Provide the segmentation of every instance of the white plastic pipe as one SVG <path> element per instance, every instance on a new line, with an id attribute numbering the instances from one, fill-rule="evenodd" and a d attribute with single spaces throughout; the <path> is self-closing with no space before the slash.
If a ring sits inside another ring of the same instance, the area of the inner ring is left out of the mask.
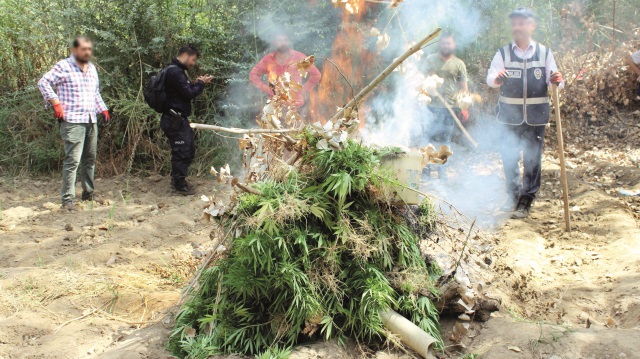
<path id="1" fill-rule="evenodd" d="M 433 349 L 433 345 L 437 340 L 431 336 L 410 321 L 391 309 L 386 310 L 379 313 L 385 325 L 390 332 L 400 337 L 401 341 L 410 348 L 426 359 L 436 359 Z"/>

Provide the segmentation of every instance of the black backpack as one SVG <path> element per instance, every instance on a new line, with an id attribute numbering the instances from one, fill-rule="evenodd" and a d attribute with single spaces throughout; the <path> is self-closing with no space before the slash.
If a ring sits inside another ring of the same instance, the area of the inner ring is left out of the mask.
<path id="1" fill-rule="evenodd" d="M 163 113 L 166 109 L 165 107 L 166 103 L 166 97 L 165 80 L 167 69 L 178 66 L 171 64 L 159 71 L 156 75 L 152 76 L 147 85 L 144 91 L 144 98 L 146 103 L 154 110 L 159 113 Z"/>

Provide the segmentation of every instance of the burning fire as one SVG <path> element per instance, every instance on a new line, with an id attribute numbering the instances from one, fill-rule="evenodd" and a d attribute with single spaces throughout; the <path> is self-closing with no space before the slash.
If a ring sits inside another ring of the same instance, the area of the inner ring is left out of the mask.
<path id="1" fill-rule="evenodd" d="M 335 7 L 342 7 L 350 14 L 358 14 L 364 2 L 365 1 L 359 0 L 331 0 Z"/>
<path id="2" fill-rule="evenodd" d="M 324 63 L 321 82 L 311 97 L 310 106 L 312 122 L 319 121 L 323 122 L 334 115 L 338 107 L 343 107 L 357 92 L 371 81 L 377 72 L 377 55 L 363 46 L 368 38 L 368 32 L 363 30 L 365 25 L 361 23 L 364 13 L 364 7 L 366 0 L 331 0 L 334 5 L 345 9 L 340 30 L 333 43 L 331 57 Z M 360 109 L 360 126 L 362 127 L 364 123 L 363 109 Z"/>

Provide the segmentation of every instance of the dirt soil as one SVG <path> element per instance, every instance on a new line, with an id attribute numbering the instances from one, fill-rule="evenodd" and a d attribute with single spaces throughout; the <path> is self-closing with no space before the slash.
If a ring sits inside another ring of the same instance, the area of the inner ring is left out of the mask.
<path id="1" fill-rule="evenodd" d="M 211 226 L 201 221 L 202 203 L 199 196 L 183 197 L 170 194 L 166 177 L 153 176 L 126 181 L 123 177 L 97 180 L 96 186 L 102 198 L 93 204 L 85 203 L 73 214 L 60 211 L 58 204 L 59 179 L 3 178 L 0 194 L 0 358 L 172 358 L 162 347 L 171 329 L 181 291 L 211 244 L 209 237 Z M 570 161 L 569 175 L 573 232 L 564 233 L 560 197 L 559 168 L 552 149 L 545 152 L 543 189 L 529 219 L 518 221 L 503 219 L 495 226 L 484 229 L 491 242 L 481 255 L 491 261 L 492 278 L 487 285 L 491 294 L 503 300 L 501 308 L 487 323 L 472 323 L 469 333 L 459 346 L 447 341 L 450 358 L 506 358 L 569 359 L 640 358 L 640 232 L 638 228 L 640 197 L 621 195 L 618 190 L 640 190 L 637 143 L 628 144 L 622 137 L 586 146 L 578 137 L 567 145 Z M 361 356 L 355 348 L 341 349 L 334 343 L 317 343 L 298 347 L 293 358 L 355 358 Z M 371 354 L 378 359 L 411 358 L 408 354 L 382 352 Z M 200 179 L 198 193 L 211 194 L 215 181 Z M 455 318 L 443 318 L 444 336 L 449 337 Z"/>

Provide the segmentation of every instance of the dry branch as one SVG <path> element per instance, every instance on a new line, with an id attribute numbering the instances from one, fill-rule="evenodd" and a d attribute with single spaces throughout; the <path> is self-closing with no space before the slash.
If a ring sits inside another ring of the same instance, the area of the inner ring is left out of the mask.
<path id="1" fill-rule="evenodd" d="M 232 128 L 213 125 L 207 125 L 203 124 L 191 123 L 190 126 L 194 129 L 208 130 L 224 132 L 236 134 L 252 134 L 275 133 L 288 133 L 297 131 L 297 129 L 268 129 L 258 128 L 250 129 Z"/>
<path id="2" fill-rule="evenodd" d="M 332 123 L 344 117 L 344 112 L 346 108 L 354 108 L 386 78 L 399 66 L 408 58 L 421 49 L 428 43 L 437 37 L 442 30 L 438 27 L 435 31 L 413 46 L 391 64 L 368 85 L 357 94 L 353 99 L 337 112 L 331 120 Z"/>
<path id="3" fill-rule="evenodd" d="M 460 121 L 449 104 L 445 100 L 439 92 L 436 92 L 435 94 L 446 107 L 455 121 L 458 126 L 468 140 L 473 144 L 475 148 L 478 148 L 478 144 L 474 139 L 469 133 Z"/>
<path id="4" fill-rule="evenodd" d="M 245 185 L 241 183 L 236 179 L 235 178 L 232 182 L 232 185 L 237 187 L 241 189 L 242 191 L 253 194 L 261 196 L 263 196 L 263 193 L 258 190 L 251 187 Z"/>
<path id="5" fill-rule="evenodd" d="M 75 318 L 69 320 L 61 324 L 55 331 L 53 335 L 56 335 L 60 329 L 61 329 L 68 324 L 69 324 L 72 322 L 83 319 L 90 316 L 95 313 L 99 310 L 98 308 L 94 308 L 94 309 L 87 313 Z"/>

